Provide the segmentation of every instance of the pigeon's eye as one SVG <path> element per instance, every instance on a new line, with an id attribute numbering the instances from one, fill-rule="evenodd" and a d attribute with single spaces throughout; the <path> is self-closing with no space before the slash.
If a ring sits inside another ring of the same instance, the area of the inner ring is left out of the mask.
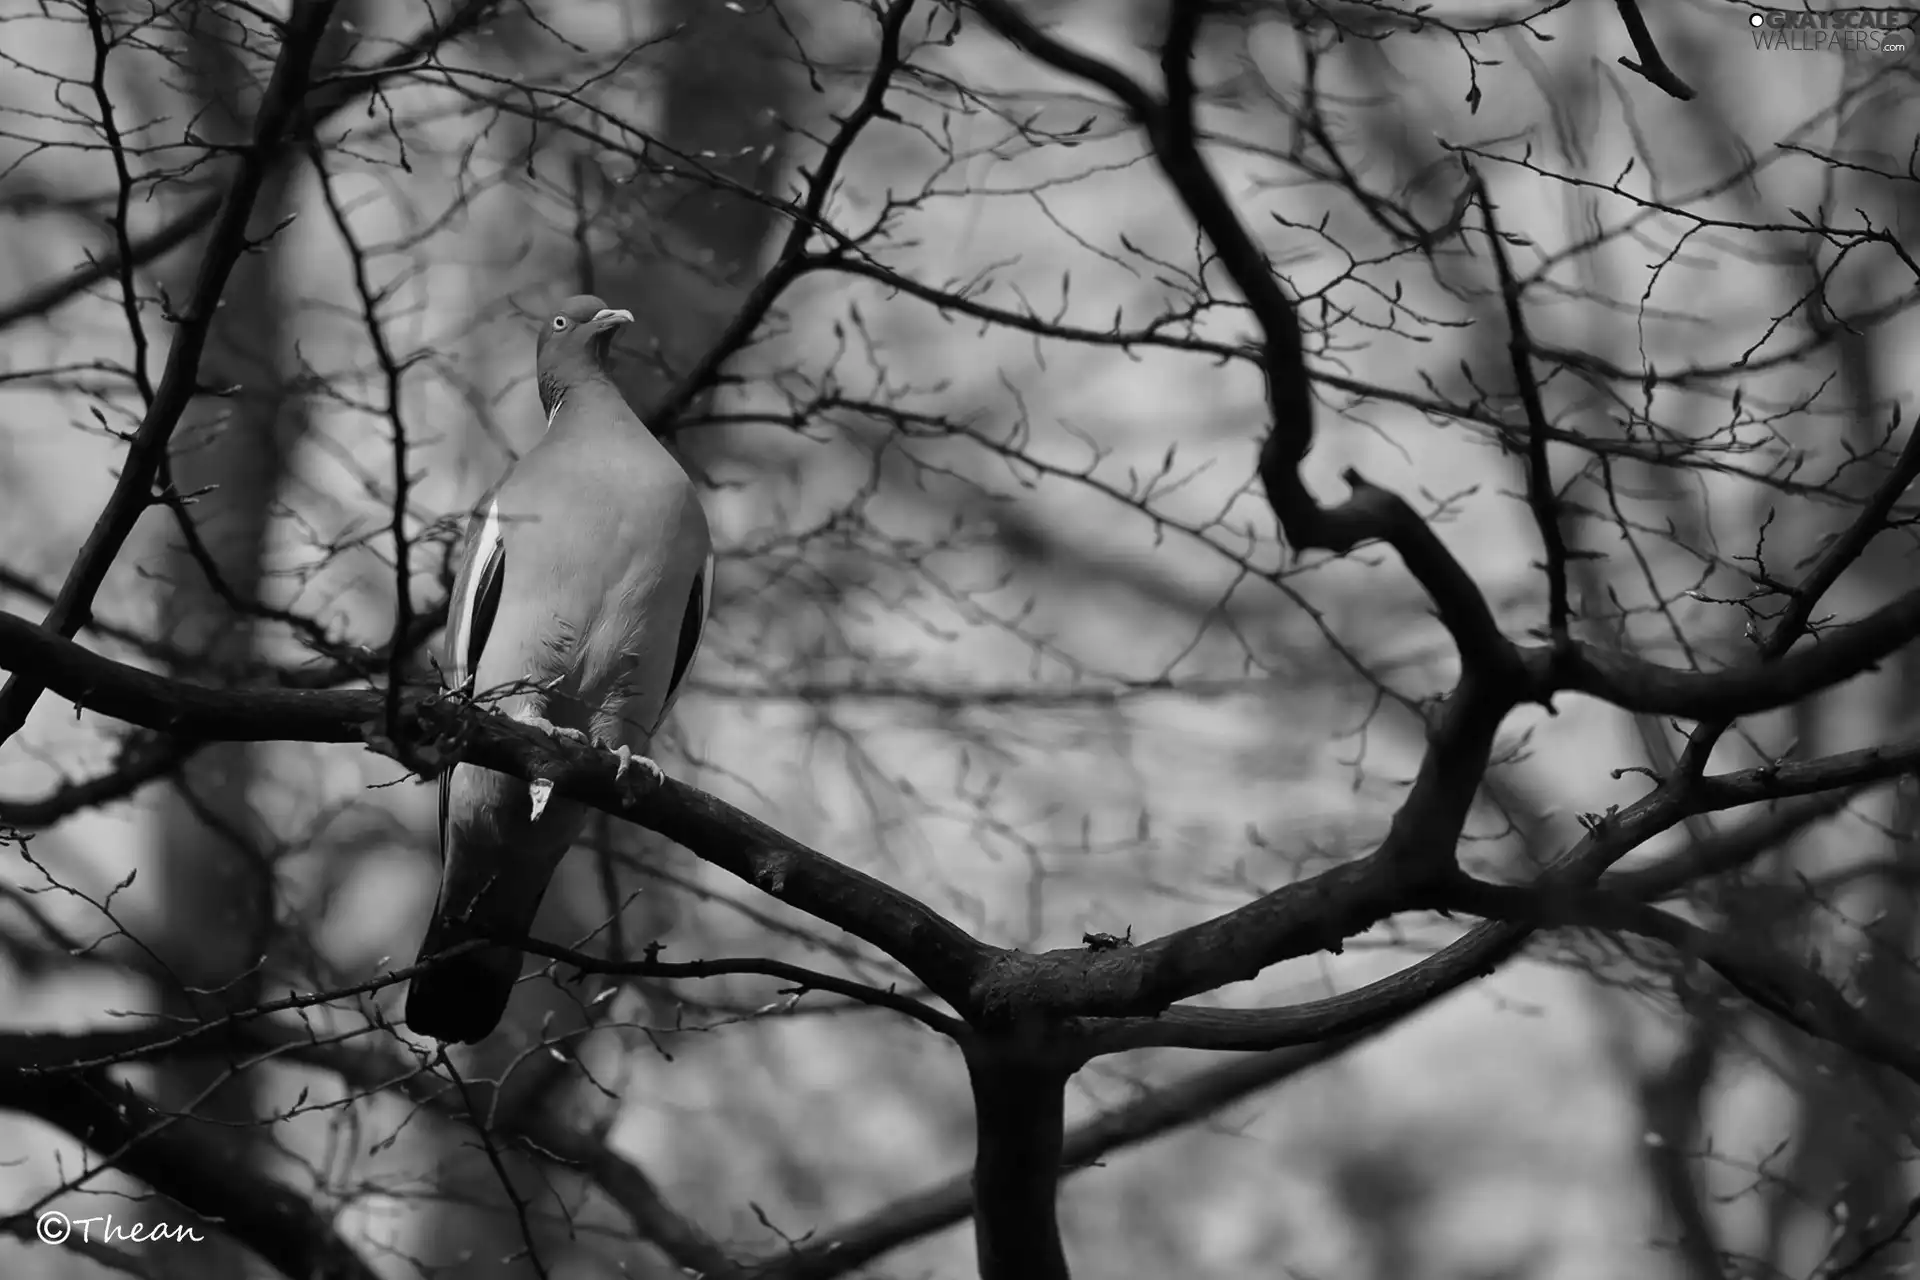
<path id="1" fill-rule="evenodd" d="M 554 316 L 552 323 L 552 327 L 554 331 L 558 332 L 566 330 L 569 326 L 570 321 L 564 316 Z"/>

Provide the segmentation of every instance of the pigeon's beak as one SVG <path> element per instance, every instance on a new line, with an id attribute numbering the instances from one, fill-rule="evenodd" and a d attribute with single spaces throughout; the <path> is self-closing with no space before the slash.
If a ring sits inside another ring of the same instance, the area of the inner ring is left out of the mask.
<path id="1" fill-rule="evenodd" d="M 623 309 L 601 309 L 592 319 L 590 323 L 597 329 L 606 329 L 621 324 L 633 323 L 634 317 L 630 311 Z"/>

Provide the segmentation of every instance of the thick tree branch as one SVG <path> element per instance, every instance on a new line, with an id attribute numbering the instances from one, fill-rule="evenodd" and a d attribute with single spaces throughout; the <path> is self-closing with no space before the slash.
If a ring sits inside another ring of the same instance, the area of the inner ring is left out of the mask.
<path id="1" fill-rule="evenodd" d="M 1379 848 L 1367 856 L 1282 887 L 1242 907 L 1140 945 L 1109 952 L 1055 951 L 1037 957 L 1003 952 L 985 986 L 996 1001 L 981 1010 L 989 1016 L 1015 1017 L 1028 1008 L 1112 1015 L 1155 1013 L 1182 999 L 1254 977 L 1276 962 L 1321 951 L 1339 952 L 1345 940 L 1423 899 L 1423 885 L 1451 869 L 1454 849 L 1507 704 L 1499 697 L 1485 696 L 1469 680 L 1440 711 L 1416 781 Z"/>
<path id="2" fill-rule="evenodd" d="M 976 1154 L 972 1183 L 980 1280 L 1066 1280 L 1069 1275 L 1056 1217 L 1057 1188 L 1063 1165 L 1065 1087 L 1072 1070 L 975 1047 L 966 1054 L 976 1111 Z"/>
<path id="3" fill-rule="evenodd" d="M 1421 776 L 1379 851 L 1277 891 L 1232 913 L 1135 947 L 1103 951 L 1063 950 L 1034 955 L 991 948 L 911 897 L 807 847 L 714 798 L 670 779 L 658 795 L 631 806 L 613 780 L 611 758 L 571 743 L 555 742 L 502 716 L 435 695 L 409 697 L 404 716 L 421 740 L 453 744 L 424 765 L 433 769 L 455 757 L 519 777 L 552 776 L 563 793 L 655 831 L 774 897 L 860 937 L 901 962 L 963 1017 L 1004 1025 L 1031 1011 L 1113 1017 L 1155 1012 L 1200 989 L 1249 977 L 1274 960 L 1332 945 L 1397 910 L 1424 909 L 1438 850 L 1453 847 L 1447 826 L 1464 817 L 1464 805 L 1498 719 L 1470 689 L 1443 708 Z M 382 697 L 377 691 L 226 690 L 170 679 L 103 658 L 30 622 L 0 612 L 0 669 L 22 672 L 87 709 L 181 736 L 238 741 L 360 742 L 396 759 L 413 762 L 418 752 L 384 737 Z M 1651 827 L 1636 818 L 1637 844 L 1684 814 L 1877 781 L 1914 768 L 1920 745 L 1905 742 L 1697 781 L 1682 803 L 1668 798 L 1659 812 L 1674 815 Z M 1692 674 L 1638 662 L 1639 678 L 1686 689 L 1691 700 L 1728 701 L 1714 692 L 1724 680 L 1745 700 L 1765 684 L 1748 670 Z M 1896 629 L 1868 619 L 1868 634 L 1889 643 Z M 1358 1029 L 1380 1011 L 1355 1024 L 1328 1022 L 1318 1034 Z M 1807 657 L 1823 663 L 1837 630 Z M 1853 670 L 1843 661 L 1824 672 L 1835 681 Z M 1811 673 L 1792 680 L 1822 688 Z M 1268 1039 L 1242 1048 L 1298 1042 Z"/>
<path id="4" fill-rule="evenodd" d="M 1863 786 L 1808 796 L 1782 804 L 1735 828 L 1708 834 L 1691 842 L 1673 855 L 1646 866 L 1606 874 L 1598 885 L 1612 894 L 1644 901 L 1656 901 L 1679 893 L 1702 880 L 1742 867 L 1763 853 L 1780 846 L 1810 826 L 1843 811 L 1867 789 Z"/>
<path id="5" fill-rule="evenodd" d="M 594 1134 L 575 1127 L 551 1110 L 536 1108 L 514 1114 L 504 1136 L 530 1157 L 554 1162 L 590 1180 L 629 1217 L 640 1236 L 682 1267 L 717 1280 L 836 1280 L 897 1248 L 968 1220 L 973 1214 L 972 1178 L 964 1174 L 913 1192 L 842 1225 L 811 1234 L 805 1241 L 755 1259 L 735 1259 L 691 1220 L 672 1207 L 646 1172 Z M 0 1065 L 98 1062 L 103 1058 L 129 1062 L 198 1055 L 222 1056 L 275 1054 L 330 1072 L 361 1093 L 395 1089 L 450 1120 L 463 1116 L 456 1093 L 422 1070 L 417 1059 L 372 1026 L 357 1034 L 381 1040 L 353 1046 L 335 1038 L 319 1039 L 305 1026 L 258 1021 L 234 1028 L 231 1035 L 183 1039 L 170 1027 L 45 1034 L 0 1034 Z M 1367 1033 L 1297 1048 L 1243 1056 L 1195 1072 L 1067 1130 L 1062 1147 L 1062 1166 L 1067 1175 L 1094 1166 L 1107 1155 L 1162 1137 L 1339 1056 L 1393 1024 L 1383 1023 Z"/>
<path id="6" fill-rule="evenodd" d="M 1152 1046 L 1251 1051 L 1312 1044 L 1328 1037 L 1353 1034 L 1425 1007 L 1441 996 L 1493 971 L 1520 951 L 1534 931 L 1530 922 L 1491 921 L 1474 927 L 1435 955 L 1349 993 L 1281 1008 L 1225 1009 L 1177 1006 L 1151 1018 L 1088 1019 L 1083 1025 L 1088 1055 Z M 1544 899 L 1569 900 L 1617 861 L 1652 838 L 1697 814 L 1778 797 L 1805 795 L 1896 778 L 1920 767 L 1920 737 L 1887 746 L 1671 784 L 1597 823 L 1590 833 L 1552 863 L 1523 891 Z M 1733 847 L 1749 858 L 1767 850 L 1766 838 L 1786 839 L 1797 828 L 1792 822 L 1758 823 L 1744 840 L 1730 835 Z M 1642 884 L 1633 872 L 1621 873 L 1618 882 L 1644 893 L 1664 887 L 1664 875 L 1654 870 Z M 1442 895 L 1422 894 L 1428 906 L 1446 905 Z"/>
<path id="7" fill-rule="evenodd" d="M 412 767 L 437 768 L 457 758 L 524 779 L 550 776 L 561 792 L 659 833 L 775 898 L 864 939 L 906 965 L 933 993 L 959 1009 L 968 1009 L 973 981 L 996 951 L 915 899 L 805 846 L 717 799 L 670 779 L 658 794 L 632 806 L 615 780 L 612 755 L 547 737 L 499 714 L 434 693 L 405 698 L 402 718 L 422 742 L 443 741 L 453 746 L 423 762 L 414 747 L 386 737 L 383 694 L 372 690 L 217 689 L 172 679 L 113 662 L 26 620 L 0 612 L 0 669 L 23 673 L 86 709 L 176 735 L 226 741 L 361 742 Z"/>
<path id="8" fill-rule="evenodd" d="M 1680 670 L 1653 663 L 1630 654 L 1575 643 L 1557 651 L 1544 647 L 1530 647 L 1521 654 L 1531 677 L 1541 688 L 1585 693 L 1628 711 L 1718 723 L 1787 706 L 1870 670 L 1920 636 L 1920 591 L 1918 587 L 1854 622 L 1818 631 L 1809 643 L 1778 658 L 1714 672 Z"/>
<path id="9" fill-rule="evenodd" d="M 1337 508 L 1323 508 L 1306 489 L 1297 472 L 1312 443 L 1314 408 L 1297 310 L 1200 151 L 1194 111 L 1196 92 L 1189 63 L 1206 5 L 1199 3 L 1174 3 L 1160 63 L 1168 90 L 1164 102 L 1117 68 L 1078 51 L 1042 31 L 1005 0 L 971 0 L 975 7 L 999 35 L 1049 66 L 1106 90 L 1119 100 L 1147 134 L 1154 159 L 1209 242 L 1258 323 L 1272 427 L 1261 454 L 1260 476 L 1284 536 L 1297 552 L 1312 548 L 1341 553 L 1370 540 L 1387 541 L 1426 591 L 1460 649 L 1463 666 L 1510 674 L 1516 662 L 1477 585 L 1424 521 L 1399 496 L 1370 483 L 1352 469 L 1344 473 L 1352 496 Z"/>
<path id="10" fill-rule="evenodd" d="M 1545 701 L 1561 688 L 1594 694 L 1630 710 L 1695 718 L 1732 717 L 1778 707 L 1865 670 L 1920 632 L 1920 592 L 1822 638 L 1819 645 L 1781 660 L 1721 674 L 1680 672 L 1565 642 L 1521 655 L 1500 632 L 1476 583 L 1404 501 L 1348 472 L 1354 495 L 1338 508 L 1321 508 L 1298 475 L 1313 438 L 1313 404 L 1297 310 L 1199 150 L 1193 110 L 1196 94 L 1189 61 L 1205 5 L 1174 4 L 1161 61 L 1167 96 L 1162 100 L 1123 72 L 1044 33 L 1005 0 L 972 0 L 996 32 L 1043 63 L 1113 94 L 1145 130 L 1155 159 L 1213 248 L 1260 326 L 1272 427 L 1261 452 L 1260 475 L 1283 535 L 1297 550 L 1313 546 L 1341 553 L 1368 539 L 1388 541 L 1426 591 L 1459 647 L 1464 672 L 1422 766 L 1421 782 L 1466 781 L 1465 792 L 1476 789 L 1491 740 L 1506 712 L 1523 699 Z M 1417 786 L 1397 815 L 1388 845 L 1400 844 L 1398 859 L 1374 856 L 1278 892 L 1224 918 L 1138 948 L 1112 961 L 1117 974 L 1138 981 L 1133 1011 L 1148 1012 L 1219 983 L 1245 978 L 1307 943 L 1314 924 L 1335 941 L 1404 896 L 1391 870 L 1433 871 L 1441 849 L 1449 862 L 1468 804 L 1441 785 Z M 1823 588 L 1817 571 L 1795 605 L 1809 610 Z M 1084 980 L 1086 964 L 1054 953 L 1062 970 Z M 1116 987 L 1101 992 L 1103 1013 L 1128 998 Z M 1245 1019 L 1228 1017 L 1224 1034 L 1231 1038 L 1250 1030 Z M 1049 1004 L 1045 974 L 1026 997 Z M 1873 529 L 1863 514 L 1855 533 L 1871 538 Z M 1209 1023 L 1213 1015 L 1181 1011 L 1181 1016 Z M 1506 945 L 1490 934 L 1475 945 Z M 1457 760 L 1435 760 L 1459 748 Z M 1536 453 L 1546 437 L 1535 430 Z"/>
<path id="11" fill-rule="evenodd" d="M 1300 480 L 1299 469 L 1312 444 L 1314 406 L 1297 310 L 1201 153 L 1194 114 L 1196 93 L 1190 62 L 1205 5 L 1174 4 L 1160 62 L 1167 93 L 1163 101 L 1124 73 L 1045 34 L 1004 0 L 973 0 L 996 32 L 1043 63 L 1113 93 L 1145 130 L 1154 158 L 1218 256 L 1258 323 L 1272 426 L 1261 453 L 1260 475 L 1283 536 L 1298 552 L 1313 547 L 1341 553 L 1369 540 L 1387 541 L 1428 594 L 1459 650 L 1464 676 L 1435 723 L 1419 777 L 1377 854 L 1267 896 L 1233 913 L 1130 951 L 1114 964 L 1135 981 L 1133 991 L 1102 991 L 1100 1013 L 1152 1012 L 1200 991 L 1251 977 L 1279 959 L 1338 947 L 1344 938 L 1367 927 L 1429 875 L 1448 867 L 1501 720 L 1527 687 L 1516 650 L 1501 632 L 1477 583 L 1403 499 L 1348 470 L 1351 498 L 1337 508 L 1322 508 Z M 1021 997 L 1051 1006 L 1060 993 L 1044 972 Z"/>
<path id="12" fill-rule="evenodd" d="M 1386 1022 L 1365 1033 L 1233 1060 L 1199 1071 L 1068 1130 L 1061 1148 L 1061 1168 L 1066 1175 L 1090 1167 L 1106 1155 L 1161 1137 L 1338 1056 L 1392 1024 Z M 896 1248 L 944 1228 L 966 1221 L 974 1212 L 973 1177 L 961 1176 L 909 1195 L 851 1223 L 819 1233 L 796 1250 L 772 1257 L 750 1271 L 756 1280 L 833 1280 Z"/>

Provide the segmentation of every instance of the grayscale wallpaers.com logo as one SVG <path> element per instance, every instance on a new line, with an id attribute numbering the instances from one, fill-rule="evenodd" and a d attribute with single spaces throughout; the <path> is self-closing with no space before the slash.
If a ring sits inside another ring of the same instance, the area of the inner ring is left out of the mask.
<path id="1" fill-rule="evenodd" d="M 1910 9 L 1856 8 L 1822 12 L 1773 10 L 1749 15 L 1755 49 L 1815 52 L 1854 52 L 1900 54 L 1911 49 L 1920 12 Z"/>

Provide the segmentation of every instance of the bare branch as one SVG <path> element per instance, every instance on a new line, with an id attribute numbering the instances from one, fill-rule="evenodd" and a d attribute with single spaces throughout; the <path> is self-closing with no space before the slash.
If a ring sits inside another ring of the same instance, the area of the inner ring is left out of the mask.
<path id="1" fill-rule="evenodd" d="M 1508 350 L 1513 374 L 1527 423 L 1527 499 L 1542 540 L 1548 584 L 1548 632 L 1555 647 L 1568 640 L 1569 614 L 1567 552 L 1547 451 L 1547 417 L 1532 363 L 1532 341 L 1525 322 L 1520 286 L 1512 266 L 1489 193 L 1477 169 L 1467 163 L 1469 185 L 1482 210 L 1488 243 L 1496 268 L 1508 326 Z"/>
<path id="2" fill-rule="evenodd" d="M 1691 101 L 1696 92 L 1666 64 L 1639 8 L 1638 0 L 1616 0 L 1617 7 L 1640 62 L 1623 57 L 1617 59 L 1619 65 L 1641 76 L 1658 89 L 1681 101 Z"/>
<path id="3" fill-rule="evenodd" d="M 1783 707 L 1867 672 L 1920 636 L 1920 588 L 1899 597 L 1855 622 L 1820 631 L 1812 643 L 1780 657 L 1718 672 L 1680 671 L 1623 653 L 1575 643 L 1559 652 L 1537 647 L 1523 651 L 1523 659 L 1542 689 L 1583 692 L 1629 711 L 1704 721 L 1714 724 Z"/>
<path id="4" fill-rule="evenodd" d="M 584 973 L 665 978 L 703 978 L 739 974 L 768 976 L 792 985 L 794 991 L 816 990 L 841 995 L 853 1000 L 899 1012 L 950 1038 L 963 1041 L 968 1034 L 965 1024 L 932 1009 L 918 1000 L 866 984 L 769 958 L 747 958 L 682 962 L 669 962 L 651 958 L 642 960 L 608 960 L 533 939 L 499 938 L 530 953 L 565 963 Z"/>
<path id="5" fill-rule="evenodd" d="M 982 1047 L 966 1053 L 976 1112 L 976 1151 L 974 1175 L 975 1231 L 980 1280 L 1066 1280 L 1069 1274 L 1056 1217 L 1057 1184 L 1062 1170 L 1065 1089 L 1071 1070 L 1007 1058 Z"/>
<path id="6" fill-rule="evenodd" d="M 404 700 L 401 722 L 418 726 L 421 741 L 458 742 L 458 754 L 442 753 L 432 768 L 460 759 L 521 778 L 551 777 L 559 792 L 657 831 L 772 896 L 869 941 L 906 965 L 936 994 L 960 1010 L 972 1006 L 971 985 L 989 955 L 997 953 L 913 898 L 807 847 L 706 794 L 669 779 L 661 792 L 638 807 L 629 805 L 604 753 L 547 737 L 499 714 L 451 700 L 437 692 Z M 49 689 L 97 711 L 171 733 L 230 741 L 362 742 L 404 763 L 417 760 L 417 751 L 384 735 L 384 695 L 378 691 L 226 690 L 177 681 L 109 661 L 23 619 L 0 612 L 0 669 L 30 672 Z"/>
<path id="7" fill-rule="evenodd" d="M 1340 1055 L 1392 1023 L 1385 1023 L 1361 1036 L 1333 1039 L 1313 1045 L 1249 1056 L 1205 1068 L 1065 1131 L 1059 1162 L 1065 1175 L 1094 1166 L 1104 1156 L 1163 1136 Z M 973 1213 L 973 1178 L 964 1175 L 908 1195 L 851 1223 L 825 1230 L 793 1252 L 770 1258 L 752 1273 L 759 1280 L 832 1280 L 916 1239 L 964 1221 Z"/>
<path id="8" fill-rule="evenodd" d="M 169 438 L 197 388 L 200 359 L 231 268 L 248 245 L 247 231 L 255 202 L 287 132 L 297 119 L 314 57 L 332 16 L 336 0 L 296 0 L 269 83 L 262 97 L 252 139 L 227 190 L 203 256 L 193 290 L 174 333 L 163 374 L 138 430 L 133 435 L 114 490 L 77 558 L 45 623 L 68 638 L 90 621 L 95 596 L 136 522 L 152 501 L 152 482 L 166 459 Z M 22 728 L 42 689 L 15 676 L 0 688 L 0 744 Z"/>
<path id="9" fill-rule="evenodd" d="M 1524 887 L 1493 885 L 1463 877 L 1443 893 L 1442 903 L 1486 917 L 1638 934 L 1667 944 L 1683 957 L 1707 964 L 1757 1005 L 1808 1034 L 1836 1044 L 1920 1083 L 1920 1046 L 1889 1033 L 1857 1009 L 1824 977 L 1746 938 L 1702 928 L 1651 905 L 1597 890 L 1574 895 L 1554 893 L 1538 894 Z"/>
<path id="10" fill-rule="evenodd" d="M 746 346 L 786 289 L 807 272 L 833 260 L 808 256 L 805 248 L 816 231 L 843 164 L 865 128 L 876 120 L 899 119 L 885 106 L 886 95 L 902 65 L 901 36 L 915 0 L 890 0 L 881 20 L 879 45 L 864 93 L 827 144 L 813 172 L 807 175 L 807 191 L 774 264 L 755 286 L 721 336 L 659 405 L 645 415 L 650 426 L 661 435 L 673 434 L 686 410 L 713 384 L 726 363 Z"/>
<path id="11" fill-rule="evenodd" d="M 155 231 L 132 240 L 127 254 L 112 250 L 89 261 L 66 276 L 31 288 L 0 308 L 0 330 L 47 313 L 105 281 L 119 278 L 128 267 L 144 267 L 187 243 L 213 223 L 227 197 L 217 191 L 197 199 Z M 309 129 L 315 129 L 348 106 L 377 91 L 392 77 L 412 69 L 443 45 L 472 31 L 498 8 L 499 0 L 466 0 L 443 22 L 433 22 L 372 68 L 348 68 L 315 81 L 304 107 Z M 283 149 L 274 163 L 285 164 L 295 152 Z"/>
<path id="12" fill-rule="evenodd" d="M 633 806 L 614 782 L 611 762 L 584 746 L 554 741 L 507 718 L 434 695 L 407 699 L 402 720 L 418 726 L 419 740 L 457 743 L 435 766 L 456 757 L 521 778 L 553 777 L 560 792 L 656 831 L 757 888 L 866 940 L 898 960 L 963 1015 L 997 1022 L 1037 1010 L 1111 1017 L 1160 1010 L 1189 995 L 1253 976 L 1269 964 L 1329 947 L 1400 909 L 1420 909 L 1434 876 L 1444 871 L 1504 704 L 1455 694 L 1436 729 L 1445 749 L 1429 749 L 1411 796 L 1374 854 L 1280 889 L 1244 907 L 1139 946 L 1110 951 L 1067 950 L 1033 955 L 988 947 L 913 898 L 799 843 L 721 801 L 670 779 L 660 795 Z M 144 672 L 93 654 L 23 619 L 0 613 L 0 668 L 23 672 L 92 710 L 165 732 L 235 741 L 360 742 L 407 763 L 418 751 L 382 735 L 379 691 L 219 690 Z M 1920 604 L 1919 592 L 1769 668 L 1698 674 L 1573 649 L 1572 676 L 1596 684 L 1605 669 L 1614 686 L 1642 695 L 1656 710 L 1701 704 L 1769 706 L 1846 678 L 1900 642 Z M 1724 806 L 1872 781 L 1913 765 L 1901 746 L 1706 781 L 1688 802 Z M 1421 806 L 1441 821 L 1424 826 Z"/>
<path id="13" fill-rule="evenodd" d="M 0 1109 L 31 1115 L 62 1130 L 102 1155 L 104 1168 L 119 1168 L 227 1233 L 285 1275 L 300 1280 L 380 1280 L 379 1273 L 342 1240 L 329 1217 L 295 1191 L 271 1177 L 218 1138 L 220 1130 L 174 1123 L 179 1117 L 161 1114 L 134 1090 L 98 1071 L 52 1076 L 30 1076 L 0 1072 Z"/>

